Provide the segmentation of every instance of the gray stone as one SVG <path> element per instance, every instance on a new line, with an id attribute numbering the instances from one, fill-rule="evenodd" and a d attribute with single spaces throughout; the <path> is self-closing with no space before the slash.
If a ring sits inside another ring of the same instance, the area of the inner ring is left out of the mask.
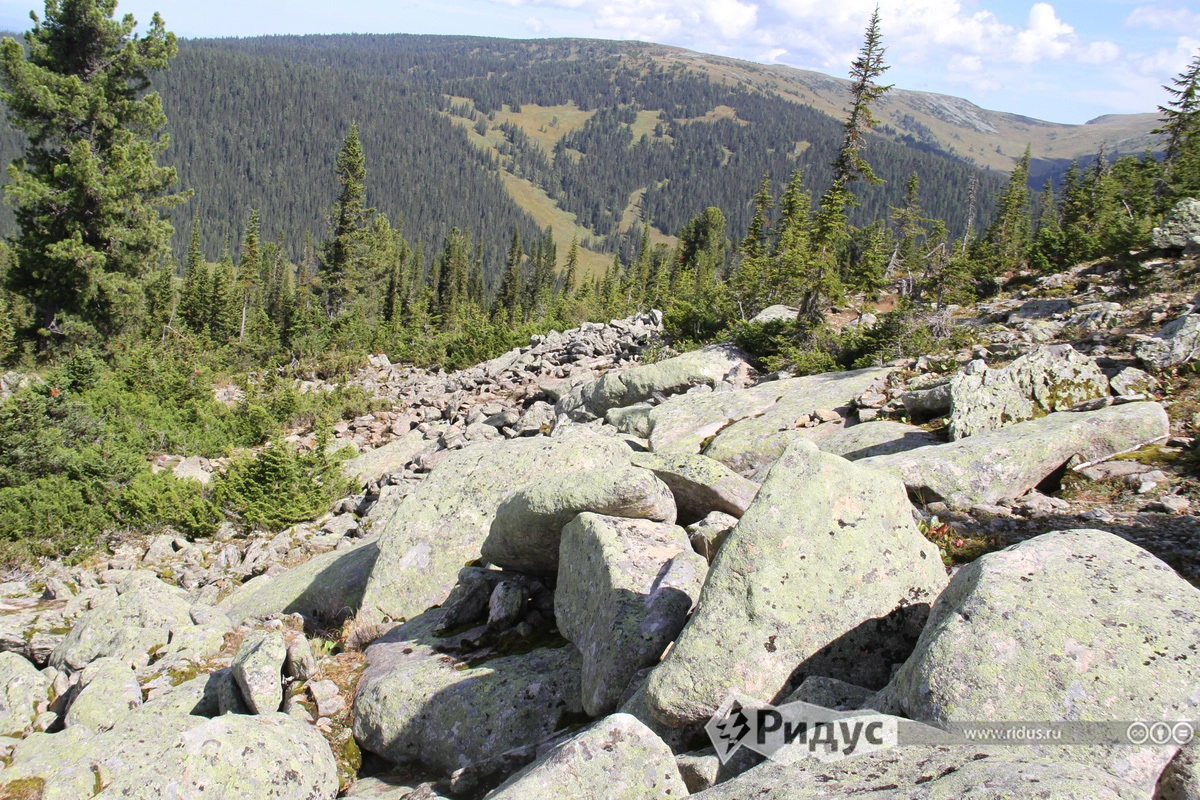
<path id="1" fill-rule="evenodd" d="M 1051 412 L 1067 410 L 1085 401 L 1110 395 L 1108 380 L 1092 358 L 1080 354 L 1069 345 L 1040 346 L 1001 369 L 988 369 L 972 374 L 961 372 L 952 377 L 950 385 L 951 406 L 948 430 L 952 441 L 1015 423 L 1039 417 Z"/>
<path id="2" fill-rule="evenodd" d="M 1186 198 L 1179 201 L 1168 214 L 1162 225 L 1153 229 L 1151 239 L 1153 246 L 1160 249 L 1182 250 L 1188 253 L 1200 252 L 1200 199 Z"/>
<path id="3" fill-rule="evenodd" d="M 1169 323 L 1151 338 L 1137 342 L 1133 349 L 1134 353 L 1142 363 L 1155 370 L 1163 370 L 1182 365 L 1195 359 L 1200 353 L 1200 314 L 1188 314 Z"/>
<path id="4" fill-rule="evenodd" d="M 1116 375 L 1110 379 L 1110 387 L 1114 395 L 1121 396 L 1143 395 L 1145 399 L 1152 399 L 1159 387 L 1158 381 L 1151 375 L 1137 368 L 1128 367 L 1123 369 Z"/>
<path id="5" fill-rule="evenodd" d="M 346 708 L 346 704 L 336 683 L 331 680 L 321 680 L 308 684 L 308 691 L 316 706 L 318 715 L 322 717 L 330 717 Z"/>
<path id="6" fill-rule="evenodd" d="M 721 764 L 720 759 L 711 748 L 705 751 L 699 751 L 683 754 L 676 757 L 676 764 L 685 785 L 690 792 L 695 794 L 711 787 L 717 783 Z"/>
<path id="7" fill-rule="evenodd" d="M 527 592 L 523 581 L 515 580 L 505 580 L 496 584 L 489 598 L 487 626 L 491 630 L 501 631 L 509 629 L 518 623 L 525 612 Z"/>
<path id="8" fill-rule="evenodd" d="M 784 305 L 773 305 L 765 308 L 752 318 L 749 322 L 763 324 L 771 322 L 787 322 L 796 321 L 798 317 L 799 309 Z"/>
<path id="9" fill-rule="evenodd" d="M 513 427 L 515 432 L 521 436 L 543 434 L 549 434 L 553 427 L 555 420 L 555 412 L 553 406 L 543 401 L 536 401 L 521 415 L 519 420 Z"/>
<path id="10" fill-rule="evenodd" d="M 814 440 L 820 450 L 853 461 L 874 456 L 898 453 L 942 443 L 941 439 L 935 434 L 916 426 L 883 420 L 839 429 L 827 436 Z"/>
<path id="11" fill-rule="evenodd" d="M 1200 665 L 1194 655 L 1200 636 L 1200 591 L 1148 552 L 1112 534 L 1092 529 L 1046 534 L 984 557 L 960 569 L 935 605 L 914 653 L 872 705 L 930 723 L 991 719 L 1110 721 L 1195 719 L 1200 708 Z M 1058 746 L 1055 757 L 1098 766 L 1151 794 L 1157 777 L 1174 754 L 1172 748 L 1124 746 Z"/>
<path id="12" fill-rule="evenodd" d="M 560 399 L 556 405 L 556 413 L 583 422 L 604 418 L 610 408 L 625 407 L 649 399 L 656 393 L 667 395 L 679 393 L 698 385 L 711 385 L 720 381 L 732 370 L 748 361 L 746 354 L 731 345 L 709 345 L 701 349 L 659 362 L 608 373 L 600 379 L 576 387 Z"/>
<path id="13" fill-rule="evenodd" d="M 0 673 L 3 683 L 0 693 L 0 736 L 19 737 L 30 728 L 39 711 L 38 705 L 47 703 L 52 682 L 23 657 L 10 652 L 0 653 Z"/>
<path id="14" fill-rule="evenodd" d="M 876 800 L 1013 800 L 1017 798 L 1052 798 L 1056 800 L 1118 800 L 1131 797 L 1128 786 L 1112 776 L 1084 765 L 1056 762 L 1054 755 L 1031 756 L 1021 748 L 992 748 L 907 746 L 856 756 L 828 764 L 810 758 L 789 764 L 767 761 L 732 779 L 693 796 L 705 800 L 742 800 L 765 797 L 775 800 L 810 800 L 833 797 L 866 797 Z"/>
<path id="15" fill-rule="evenodd" d="M 277 631 L 266 631 L 256 630 L 248 634 L 240 645 L 232 663 L 232 674 L 242 693 L 243 698 L 253 713 L 262 714 L 278 711 L 282 703 L 283 693 L 281 673 L 287 656 L 287 646 L 282 634 Z"/>
<path id="16" fill-rule="evenodd" d="M 1146 401 L 1081 413 L 1059 412 L 997 430 L 988 431 L 963 440 L 892 455 L 864 459 L 856 463 L 900 477 L 913 497 L 924 503 L 943 501 L 955 508 L 968 509 L 978 504 L 1000 505 L 1021 496 L 1044 481 L 1074 457 L 1089 462 L 1131 449 L 1169 433 L 1168 418 L 1161 405 Z"/>
<path id="17" fill-rule="evenodd" d="M 120 585 L 120 594 L 106 599 L 81 618 L 49 656 L 50 665 L 60 669 L 81 670 L 96 658 L 112 656 L 128 663 L 144 657 L 153 649 L 167 645 L 173 636 L 193 626 L 189 613 L 190 604 L 184 591 L 160 581 L 152 575 L 136 574 Z"/>
<path id="18" fill-rule="evenodd" d="M 234 677 L 232 668 L 225 668 L 215 672 L 210 676 L 211 690 L 216 700 L 216 715 L 235 714 L 249 715 L 254 713 L 245 700 L 243 693 L 237 681 Z"/>
<path id="19" fill-rule="evenodd" d="M 337 766 L 329 745 L 318 730 L 278 713 L 257 717 L 227 716 L 206 720 L 166 741 L 167 747 L 147 762 L 131 764 L 105 788 L 104 797 L 150 800 L 167 797 L 203 797 L 216 790 L 222 797 L 257 798 L 287 800 L 332 800 L 338 792 Z"/>
<path id="20" fill-rule="evenodd" d="M 688 796 L 689 792 L 680 775 L 671 750 L 649 729 L 635 718 L 625 714 L 615 714 L 598 722 L 557 746 L 488 795 L 489 800 L 543 800 L 556 797 L 568 797 L 586 800 L 655 800 Z"/>
<path id="21" fill-rule="evenodd" d="M 650 471 L 631 466 L 616 468 L 567 471 L 560 475 L 546 476 L 505 498 L 496 509 L 489 533 L 481 548 L 482 558 L 500 567 L 534 575 L 554 575 L 559 564 L 559 538 L 564 527 L 580 513 L 586 512 L 674 523 L 676 516 L 676 505 L 670 489 Z"/>
<path id="22" fill-rule="evenodd" d="M 870 687 L 885 684 L 893 665 L 906 659 L 930 604 L 947 582 L 937 549 L 918 532 L 901 483 L 833 455 L 820 453 L 811 442 L 794 442 L 775 465 L 757 497 L 716 556 L 695 611 L 674 646 L 646 682 L 649 711 L 665 723 L 679 726 L 707 719 L 731 691 L 780 700 L 809 674 L 822 674 Z"/>
<path id="23" fill-rule="evenodd" d="M 436 449 L 436 443 L 425 439 L 423 433 L 417 430 L 412 430 L 377 449 L 368 451 L 346 461 L 342 465 L 343 472 L 360 485 L 376 480 L 385 474 L 402 470 L 404 466 L 420 455 Z"/>
<path id="24" fill-rule="evenodd" d="M 687 527 L 690 542 L 694 551 L 705 558 L 710 564 L 721 546 L 727 538 L 730 531 L 736 526 L 738 519 L 722 512 L 712 512 L 702 520 Z"/>
<path id="25" fill-rule="evenodd" d="M 575 646 L 536 649 L 525 654 L 494 658 L 471 668 L 436 650 L 441 640 L 431 633 L 440 615 L 434 610 L 388 632 L 367 649 L 368 666 L 360 680 L 354 704 L 354 735 L 362 747 L 394 762 L 417 762 L 431 769 L 450 772 L 519 747 L 543 742 L 575 721 L 580 713 L 580 656 Z"/>
<path id="26" fill-rule="evenodd" d="M 629 406 L 613 408 L 608 410 L 605 415 L 605 422 L 621 432 L 642 438 L 648 438 L 650 431 L 650 414 L 655 406 L 651 403 L 644 402 Z"/>
<path id="27" fill-rule="evenodd" d="M 628 465 L 630 449 L 617 439 L 580 431 L 560 437 L 531 437 L 477 445 L 450 454 L 406 498 L 382 530 L 378 558 L 368 580 L 362 602 L 364 614 L 402 619 L 411 618 L 445 599 L 464 564 L 477 558 L 502 498 L 511 491 L 575 470 L 616 468 Z"/>
<path id="28" fill-rule="evenodd" d="M 206 485 L 211 481 L 212 472 L 207 459 L 197 456 L 185 457 L 172 471 L 176 478 L 183 480 L 192 480 Z"/>
<path id="29" fill-rule="evenodd" d="M 825 676 L 814 675 L 806 678 L 794 692 L 786 698 L 785 704 L 799 701 L 838 711 L 858 710 L 864 708 L 877 695 L 876 691 Z"/>
<path id="30" fill-rule="evenodd" d="M 283 667 L 284 674 L 299 681 L 307 681 L 316 674 L 317 662 L 308 639 L 303 633 L 296 633 L 287 643 L 286 656 Z"/>
<path id="31" fill-rule="evenodd" d="M 678 511 L 678 522 L 685 526 L 701 520 L 714 511 L 740 518 L 757 494 L 759 486 L 735 473 L 719 462 L 705 456 L 688 454 L 663 455 L 652 453 L 633 454 L 632 461 L 634 465 L 650 470 L 670 488 Z"/>
<path id="32" fill-rule="evenodd" d="M 918 421 L 927 420 L 944 416 L 950 412 L 951 404 L 951 396 L 950 377 L 945 377 L 931 383 L 927 383 L 904 393 L 901 398 L 909 417 Z"/>
<path id="33" fill-rule="evenodd" d="M 219 606 L 232 621 L 239 624 L 248 619 L 296 613 L 321 623 L 338 624 L 359 609 L 366 583 L 379 554 L 378 537 L 368 537 L 352 548 L 319 554 L 301 565 L 271 577 L 258 577 L 235 589 Z"/>
<path id="34" fill-rule="evenodd" d="M 107 730 L 113 726 L 117 719 L 142 704 L 142 692 L 133 670 L 120 659 L 106 657 L 95 660 L 83 670 L 76 688 L 77 693 L 68 707 L 63 725 L 68 728 L 79 726 L 95 731 Z"/>
<path id="35" fill-rule="evenodd" d="M 635 672 L 657 663 L 668 644 L 679 634 L 703 584 L 708 565 L 705 559 L 693 552 L 684 530 L 675 526 L 641 520 L 630 520 L 585 513 L 578 516 L 563 531 L 554 610 L 559 631 L 577 646 L 583 655 L 582 692 L 584 710 L 593 717 L 614 711 Z"/>

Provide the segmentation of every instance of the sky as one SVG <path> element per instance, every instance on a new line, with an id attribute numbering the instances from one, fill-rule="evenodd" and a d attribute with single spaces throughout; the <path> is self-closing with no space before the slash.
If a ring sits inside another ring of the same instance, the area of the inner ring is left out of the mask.
<path id="1" fill-rule="evenodd" d="M 1161 88 L 1200 50 L 1200 0 L 1058 0 L 1052 3 L 1023 0 L 879 0 L 889 71 L 884 79 L 902 88 L 943 93 L 966 98 L 984 107 L 1062 123 L 1082 123 L 1104 114 L 1153 112 L 1167 97 Z M 356 32 L 462 34 L 520 38 L 564 36 L 652 41 L 764 63 L 776 63 L 845 76 L 877 0 L 391 0 L 139 0 L 120 0 L 118 13 L 131 13 L 142 23 L 161 11 L 169 29 L 184 37 Z M 0 0 L 0 28 L 28 29 L 29 0 Z"/>

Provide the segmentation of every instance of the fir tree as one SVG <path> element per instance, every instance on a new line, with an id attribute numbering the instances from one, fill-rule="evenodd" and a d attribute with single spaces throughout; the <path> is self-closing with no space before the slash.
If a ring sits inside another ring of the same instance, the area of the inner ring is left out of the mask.
<path id="1" fill-rule="evenodd" d="M 522 300 L 524 293 L 523 268 L 523 255 L 519 231 L 514 228 L 504 271 L 493 309 L 494 314 L 503 312 L 509 321 L 516 324 L 523 319 Z"/>
<path id="2" fill-rule="evenodd" d="M 565 269 L 565 273 L 563 281 L 563 294 L 567 296 L 572 296 L 576 289 L 579 254 L 579 248 L 578 235 L 574 235 L 570 249 L 569 247 Z"/>
<path id="3" fill-rule="evenodd" d="M 185 280 L 179 308 L 180 316 L 190 330 L 196 333 L 206 333 L 210 330 L 212 316 L 211 307 L 213 296 L 213 289 L 210 273 L 200 248 L 200 224 L 198 211 L 194 217 L 191 238 L 187 254 Z"/>
<path id="4" fill-rule="evenodd" d="M 1030 193 L 1028 185 L 1031 151 L 1029 146 L 1016 164 L 1007 185 L 999 197 L 996 217 L 991 226 L 989 241 L 995 254 L 998 268 L 1002 271 L 1017 269 L 1026 265 L 1031 237 Z"/>
<path id="5" fill-rule="evenodd" d="M 336 173 L 341 189 L 330 216 L 331 220 L 330 238 L 324 243 L 320 265 L 323 280 L 327 294 L 328 309 L 331 316 L 339 313 L 346 297 L 353 292 L 363 256 L 362 252 L 365 233 L 374 210 L 365 206 L 365 182 L 366 176 L 365 159 L 355 122 L 351 127 L 337 158 Z"/>
<path id="6" fill-rule="evenodd" d="M 861 153 L 866 144 L 865 133 L 877 124 L 871 106 L 893 87 L 878 85 L 875 80 L 890 68 L 883 61 L 886 50 L 882 45 L 882 34 L 880 28 L 880 15 L 878 5 L 869 22 L 859 54 L 851 66 L 850 81 L 851 106 L 844 127 L 844 138 L 834 165 L 834 182 L 846 184 L 859 179 L 872 183 L 880 182 Z"/>
<path id="7" fill-rule="evenodd" d="M 143 293 L 139 279 L 166 256 L 173 228 L 162 212 L 183 201 L 187 195 L 167 193 L 176 180 L 176 170 L 156 164 L 156 158 L 167 146 L 167 136 L 158 134 L 166 122 L 158 93 L 148 92 L 151 72 L 166 70 L 177 51 L 176 40 L 156 13 L 143 36 L 134 35 L 136 23 L 131 15 L 115 21 L 116 0 L 58 0 L 46 4 L 45 18 L 24 35 L 27 49 L 9 37 L 0 46 L 0 82 L 12 122 L 27 136 L 26 156 L 11 163 L 5 195 L 14 208 L 19 231 L 14 240 L 19 259 L 7 278 L 8 286 L 28 298 L 40 312 L 42 327 L 51 328 L 62 311 L 112 331 L 121 314 L 117 306 Z"/>

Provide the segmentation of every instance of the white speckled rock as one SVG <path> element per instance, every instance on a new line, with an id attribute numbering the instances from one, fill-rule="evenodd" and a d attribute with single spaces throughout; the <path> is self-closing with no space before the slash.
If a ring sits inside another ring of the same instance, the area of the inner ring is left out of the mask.
<path id="1" fill-rule="evenodd" d="M 119 659 L 106 657 L 94 661 L 81 673 L 78 690 L 67 711 L 64 721 L 64 727 L 82 726 L 93 731 L 106 730 L 112 727 L 118 718 L 142 704 L 142 693 L 133 670 Z"/>
<path id="2" fill-rule="evenodd" d="M 283 635 L 276 631 L 255 630 L 249 633 L 241 643 L 232 663 L 232 675 L 241 691 L 243 698 L 253 713 L 262 714 L 278 711 L 283 701 L 282 671 L 287 655 L 287 646 Z"/>
<path id="3" fill-rule="evenodd" d="M 13 652 L 0 653 L 0 679 L 2 683 L 0 690 L 0 736 L 19 736 L 30 728 L 37 713 L 36 704 L 49 700 L 51 680 L 37 670 L 31 662 Z"/>

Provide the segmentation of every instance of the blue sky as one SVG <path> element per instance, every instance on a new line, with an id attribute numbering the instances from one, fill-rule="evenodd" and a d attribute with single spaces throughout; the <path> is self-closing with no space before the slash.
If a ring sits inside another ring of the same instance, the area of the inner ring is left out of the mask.
<path id="1" fill-rule="evenodd" d="M 1080 123 L 1103 114 L 1153 111 L 1165 97 L 1160 88 L 1200 49 L 1200 1 L 1062 0 L 1053 3 L 1010 0 L 880 0 L 883 30 L 892 69 L 886 78 L 901 87 L 959 95 L 986 107 L 1061 122 Z M 767 63 L 780 63 L 843 76 L 876 0 L 438 0 L 338 0 L 205 0 L 122 0 L 117 13 L 128 12 L 143 22 L 156 10 L 162 13 L 170 29 L 182 36 L 236 36 L 284 33 L 391 32 L 487 35 L 509 37 L 569 36 L 648 40 Z M 18 0 L 0 0 L 0 26 L 25 29 L 31 4 Z"/>

